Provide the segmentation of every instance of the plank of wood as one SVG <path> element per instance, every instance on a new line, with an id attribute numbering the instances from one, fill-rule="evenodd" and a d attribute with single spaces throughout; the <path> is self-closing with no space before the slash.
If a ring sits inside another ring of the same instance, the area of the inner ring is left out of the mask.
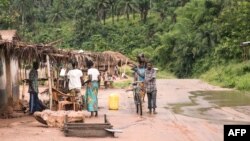
<path id="1" fill-rule="evenodd" d="M 106 128 L 105 130 L 109 132 L 118 133 L 122 133 L 122 130 L 118 129 L 112 129 Z"/>
<path id="2" fill-rule="evenodd" d="M 88 129 L 86 128 L 91 129 L 100 129 L 111 128 L 114 126 L 110 125 L 87 125 L 83 126 L 66 126 L 63 128 L 68 129 L 79 129 L 77 130 L 82 129 Z"/>
<path id="3" fill-rule="evenodd" d="M 64 132 L 65 136 L 78 137 L 103 137 L 112 136 L 113 138 L 114 134 L 114 133 L 106 131 L 107 130 L 101 129 L 100 130 L 94 129 L 87 129 L 83 130 L 67 129 L 69 130 L 64 130 Z"/>

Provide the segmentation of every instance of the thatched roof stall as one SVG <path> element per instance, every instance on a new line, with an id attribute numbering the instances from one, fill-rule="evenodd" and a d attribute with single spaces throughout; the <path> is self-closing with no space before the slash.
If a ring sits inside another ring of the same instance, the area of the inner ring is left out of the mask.
<path id="1" fill-rule="evenodd" d="M 20 39 L 15 30 L 0 30 L 0 82 L 1 80 L 0 87 L 0 109 L 8 104 L 8 100 L 14 97 L 18 99 L 19 97 L 19 80 L 18 75 L 19 67 L 23 69 L 24 65 L 31 65 L 34 60 L 38 60 L 42 62 L 46 62 L 46 56 L 50 57 L 50 66 L 58 69 L 58 66 L 68 64 L 73 60 L 77 61 L 80 68 L 85 71 L 87 70 L 88 62 L 93 62 L 97 68 L 101 71 L 105 71 L 114 72 L 114 66 L 121 66 L 125 64 L 136 64 L 131 61 L 125 56 L 119 53 L 110 51 L 102 52 L 90 52 L 71 50 L 64 50 L 53 47 L 54 43 L 42 44 L 31 44 L 25 43 L 20 41 Z"/>
<path id="2" fill-rule="evenodd" d="M 97 68 L 101 71 L 113 70 L 111 68 L 117 65 L 120 66 L 127 64 L 128 65 L 132 65 L 136 63 L 130 60 L 130 59 L 118 52 L 109 51 L 101 52 L 87 52 L 80 50 L 60 50 L 60 55 L 53 54 L 49 54 L 53 57 L 58 57 L 60 56 L 69 62 L 73 60 L 77 61 L 80 68 L 84 69 L 82 70 L 87 70 L 88 64 L 86 63 L 91 62 L 93 62 L 96 68 Z M 63 54 L 65 55 L 62 55 Z M 56 58 L 55 59 L 56 61 Z"/>
<path id="3" fill-rule="evenodd" d="M 120 53 L 111 51 L 99 52 L 84 52 L 78 53 L 75 51 L 68 50 L 68 51 L 63 50 L 59 50 L 51 46 L 44 44 L 31 45 L 23 43 L 24 42 L 4 42 L 0 40 L 0 52 L 2 52 L 8 56 L 12 56 L 17 58 L 18 59 L 22 62 L 31 63 L 35 60 L 39 60 L 44 61 L 47 54 L 50 57 L 53 62 L 60 63 L 70 62 L 71 60 L 75 60 L 79 63 L 79 67 L 83 68 L 87 68 L 86 60 L 88 61 L 92 61 L 95 65 L 97 67 L 102 67 L 106 65 L 114 66 L 117 65 L 121 66 L 125 64 L 135 64 L 135 63 Z"/>
<path id="4" fill-rule="evenodd" d="M 111 65 L 120 65 L 118 66 L 127 65 L 131 65 L 131 66 L 137 63 L 135 63 L 135 62 L 129 59 L 129 58 L 122 54 L 118 52 L 110 51 L 105 51 L 102 53 L 106 56 L 108 56 L 114 60 L 114 64 Z"/>
<path id="5" fill-rule="evenodd" d="M 111 51 L 99 52 L 88 52 L 76 50 L 66 50 L 58 49 L 49 44 L 28 44 L 23 42 L 17 41 L 0 40 L 0 52 L 6 56 L 7 58 L 11 57 L 17 59 L 19 63 L 20 68 L 24 68 L 23 64 L 31 66 L 31 65 L 34 60 L 38 60 L 42 62 L 46 62 L 46 55 L 48 55 L 50 59 L 50 63 L 54 69 L 60 69 L 61 67 L 68 68 L 69 68 L 70 62 L 74 60 L 75 61 L 77 61 L 79 66 L 83 71 L 87 71 L 88 64 L 86 63 L 91 62 L 93 62 L 96 68 L 97 68 L 102 72 L 107 71 L 111 73 L 112 75 L 114 72 L 114 67 L 117 66 L 121 66 L 125 64 L 131 65 L 135 64 L 135 63 L 120 53 Z M 45 66 L 47 65 L 42 65 Z"/>

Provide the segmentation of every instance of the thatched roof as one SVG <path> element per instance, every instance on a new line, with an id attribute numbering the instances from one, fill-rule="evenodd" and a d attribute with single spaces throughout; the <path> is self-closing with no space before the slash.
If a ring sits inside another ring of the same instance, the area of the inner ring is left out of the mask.
<path id="1" fill-rule="evenodd" d="M 128 64 L 128 65 L 131 64 L 137 64 L 135 62 L 131 60 L 127 57 L 119 52 L 109 51 L 104 51 L 102 54 L 109 56 L 115 60 L 119 65 Z"/>
<path id="2" fill-rule="evenodd" d="M 17 31 L 15 30 L 0 30 L 0 39 L 3 40 L 7 41 L 20 40 L 19 36 L 17 35 Z"/>
<path id="3" fill-rule="evenodd" d="M 0 52 L 4 52 L 5 55 L 11 57 L 19 59 L 19 61 L 31 64 L 34 60 L 38 60 L 45 61 L 46 55 L 50 56 L 51 61 L 52 63 L 61 64 L 69 63 L 72 59 L 78 61 L 79 66 L 83 68 L 86 68 L 88 60 L 94 62 L 95 66 L 99 68 L 102 67 L 107 68 L 107 66 L 113 66 L 118 65 L 120 66 L 124 64 L 135 64 L 130 59 L 120 53 L 116 52 L 109 51 L 103 52 L 80 52 L 73 50 L 61 50 L 54 47 L 49 44 L 29 44 L 18 41 L 12 41 L 0 40 Z"/>
<path id="4" fill-rule="evenodd" d="M 118 65 L 120 66 L 126 64 L 135 64 L 135 63 L 125 56 L 118 52 L 109 51 L 101 52 L 85 52 L 87 51 L 82 52 L 77 50 L 69 50 L 67 51 L 63 50 L 65 51 L 61 54 L 68 54 L 66 55 L 68 56 L 64 55 L 64 57 L 68 57 L 72 60 L 72 59 L 77 61 L 78 62 L 80 66 L 86 66 L 86 60 L 94 62 L 94 63 L 96 67 L 113 66 Z"/>
<path id="5" fill-rule="evenodd" d="M 86 68 L 87 64 L 86 63 L 90 61 L 94 63 L 96 67 L 104 67 L 118 65 L 120 66 L 124 64 L 136 64 L 133 62 L 125 56 L 120 53 L 111 51 L 99 52 L 90 52 L 75 50 L 64 50 L 53 47 L 54 42 L 46 44 L 31 44 L 25 43 L 20 41 L 20 39 L 17 34 L 16 30 L 0 30 L 0 52 L 4 52 L 6 56 L 15 58 L 19 59 L 19 62 L 31 63 L 35 60 L 45 61 L 45 60 L 47 54 L 50 58 L 52 63 L 57 63 L 63 64 L 68 63 L 72 60 L 74 60 L 78 61 L 79 66 L 82 67 Z"/>

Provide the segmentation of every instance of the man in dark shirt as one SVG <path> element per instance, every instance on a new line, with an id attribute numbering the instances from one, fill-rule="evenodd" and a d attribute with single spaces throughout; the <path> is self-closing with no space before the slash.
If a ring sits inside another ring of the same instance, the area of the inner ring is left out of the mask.
<path id="1" fill-rule="evenodd" d="M 30 114 L 32 114 L 37 111 L 41 111 L 45 109 L 46 108 L 41 102 L 40 100 L 39 102 L 38 93 L 39 93 L 38 88 L 38 73 L 37 69 L 39 68 L 39 64 L 38 62 L 34 62 L 33 64 L 33 68 L 31 70 L 29 74 L 29 86 L 30 100 L 29 102 Z"/>
<path id="2" fill-rule="evenodd" d="M 157 92 L 156 83 L 156 71 L 152 68 L 152 64 L 153 63 L 149 62 L 147 64 L 147 69 L 145 71 L 145 81 L 146 89 L 148 100 L 148 107 L 150 115 L 152 112 L 152 108 L 153 110 L 153 114 L 157 114 L 156 109 L 155 111 L 156 107 L 156 96 Z"/>

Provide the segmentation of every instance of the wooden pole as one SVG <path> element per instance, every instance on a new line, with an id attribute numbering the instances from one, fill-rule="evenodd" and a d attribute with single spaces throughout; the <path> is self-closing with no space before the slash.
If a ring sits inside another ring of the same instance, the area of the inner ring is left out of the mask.
<path id="1" fill-rule="evenodd" d="M 109 55 L 108 62 L 108 73 L 110 73 L 110 57 Z"/>
<path id="2" fill-rule="evenodd" d="M 52 110 L 52 88 L 51 81 L 50 68 L 49 56 L 47 55 L 46 54 L 47 65 L 48 77 L 49 89 L 50 103 L 50 110 Z"/>
<path id="3" fill-rule="evenodd" d="M 25 67 L 21 67 L 20 72 L 21 70 L 21 76 L 22 76 L 21 80 L 24 80 L 22 84 L 22 102 L 24 100 L 25 94 L 24 96 L 25 91 L 26 79 L 26 68 Z M 23 66 L 25 65 L 20 65 Z"/>

